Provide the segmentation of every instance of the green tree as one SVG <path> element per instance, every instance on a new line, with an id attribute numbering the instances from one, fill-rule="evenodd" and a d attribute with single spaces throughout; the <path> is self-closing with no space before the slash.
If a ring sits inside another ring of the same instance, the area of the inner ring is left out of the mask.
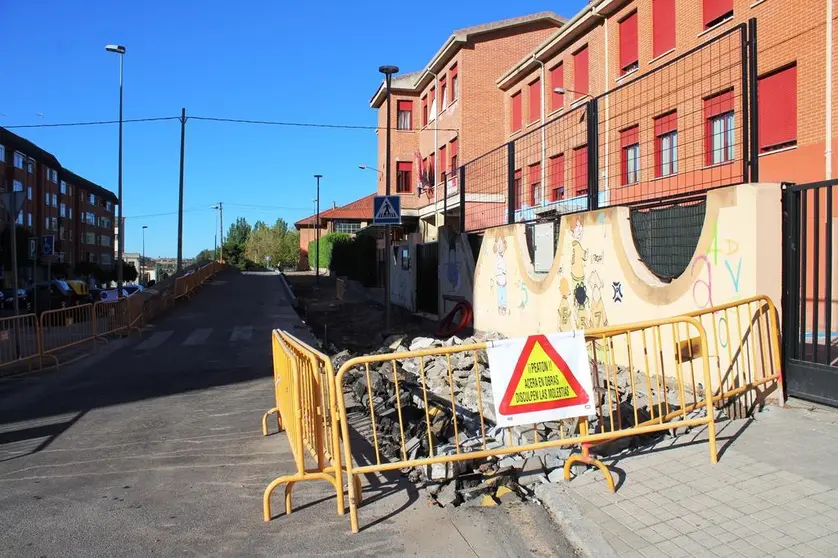
<path id="1" fill-rule="evenodd" d="M 209 249 L 202 250 L 196 255 L 195 260 L 198 261 L 209 260 L 213 260 L 216 258 L 216 254 L 215 250 Z"/>
<path id="2" fill-rule="evenodd" d="M 251 227 L 243 217 L 239 217 L 235 222 L 230 225 L 225 243 L 225 245 L 228 243 L 236 244 L 244 246 L 252 230 Z"/>
<path id="3" fill-rule="evenodd" d="M 272 227 L 260 221 L 255 224 L 248 238 L 245 248 L 245 255 L 247 259 L 259 265 L 264 265 L 267 261 L 270 267 L 288 267 L 296 264 L 299 257 L 299 235 L 295 232 L 290 232 L 287 222 L 280 217 Z"/>

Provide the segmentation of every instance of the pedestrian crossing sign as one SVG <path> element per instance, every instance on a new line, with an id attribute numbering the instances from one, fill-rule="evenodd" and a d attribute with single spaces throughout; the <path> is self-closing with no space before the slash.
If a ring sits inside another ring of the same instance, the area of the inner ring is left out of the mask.
<path id="1" fill-rule="evenodd" d="M 389 196 L 375 196 L 373 207 L 373 225 L 401 224 L 400 201 L 400 196 L 395 195 Z"/>

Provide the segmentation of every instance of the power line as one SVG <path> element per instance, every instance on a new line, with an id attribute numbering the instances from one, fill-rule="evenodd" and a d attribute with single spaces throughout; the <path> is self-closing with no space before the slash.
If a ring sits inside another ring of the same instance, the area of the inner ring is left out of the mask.
<path id="1" fill-rule="evenodd" d="M 76 122 L 54 123 L 28 124 L 20 125 L 4 126 L 4 128 L 9 129 L 40 128 L 67 127 L 92 126 L 99 125 L 118 124 L 120 120 L 109 120 L 107 121 L 96 121 Z M 124 119 L 122 123 L 149 122 L 175 120 L 180 118 L 179 117 L 157 117 L 128 119 Z"/>
<path id="2" fill-rule="evenodd" d="M 229 207 L 236 207 L 245 209 L 268 210 L 308 210 L 309 208 L 302 207 L 280 206 L 272 206 L 256 205 L 240 204 L 225 202 Z"/>

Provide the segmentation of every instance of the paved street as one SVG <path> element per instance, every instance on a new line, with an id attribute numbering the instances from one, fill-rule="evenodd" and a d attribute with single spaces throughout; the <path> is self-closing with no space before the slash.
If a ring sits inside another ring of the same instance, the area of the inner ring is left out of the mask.
<path id="1" fill-rule="evenodd" d="M 334 497 L 325 484 L 299 483 L 294 490 L 296 512 L 266 524 L 261 519 L 261 494 L 270 479 L 294 469 L 285 434 L 262 438 L 259 425 L 262 412 L 273 405 L 269 333 L 274 326 L 305 334 L 275 275 L 222 273 L 192 300 L 184 302 L 142 334 L 99 349 L 95 355 L 59 370 L 0 380 L 0 555 L 15 556 L 268 555 L 550 555 L 567 556 L 573 552 L 544 511 L 532 504 L 453 510 L 428 507 L 423 494 L 383 479 L 364 491 L 367 502 L 361 509 L 362 533 L 351 536 L 348 516 L 336 516 Z M 275 514 L 282 510 L 281 490 L 275 497 Z"/>

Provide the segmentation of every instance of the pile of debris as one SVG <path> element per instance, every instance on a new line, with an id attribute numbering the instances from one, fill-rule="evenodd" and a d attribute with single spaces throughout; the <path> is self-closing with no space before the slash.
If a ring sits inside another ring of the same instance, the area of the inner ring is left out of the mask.
<path id="1" fill-rule="evenodd" d="M 578 419 L 502 428 L 495 424 L 495 411 L 486 350 L 478 350 L 414 358 L 390 360 L 351 369 L 345 376 L 343 388 L 347 411 L 361 417 L 370 430 L 363 433 L 370 442 L 376 441 L 383 458 L 410 460 L 512 446 L 572 437 L 578 433 Z M 558 447 L 487 459 L 435 464 L 424 469 L 409 468 L 402 471 L 414 482 L 423 482 L 430 497 L 442 505 L 459 505 L 466 502 L 492 506 L 502 501 L 518 500 L 530 493 L 529 487 L 539 482 L 559 482 L 563 477 L 563 463 L 572 452 L 572 447 Z M 694 401 L 689 388 L 682 394 L 672 386 L 657 385 L 638 370 L 633 379 L 627 367 L 612 368 L 610 388 L 606 378 L 606 366 L 598 364 L 597 396 L 603 404 L 603 418 L 589 416 L 589 432 L 610 432 L 612 419 L 617 431 L 659 415 L 659 403 L 668 402 L 670 412 Z M 446 340 L 418 337 L 408 343 L 403 336 L 388 338 L 375 355 L 472 344 L 502 338 L 496 335 L 463 338 L 453 337 Z M 597 446 L 594 451 L 601 455 L 613 455 L 661 438 L 663 434 L 632 438 L 622 438 Z M 354 355 L 344 351 L 332 357 L 336 370 Z M 703 386 L 697 385 L 696 397 L 703 398 Z M 699 409 L 688 415 L 691 419 L 705 411 Z M 613 411 L 607 412 L 609 400 Z"/>

